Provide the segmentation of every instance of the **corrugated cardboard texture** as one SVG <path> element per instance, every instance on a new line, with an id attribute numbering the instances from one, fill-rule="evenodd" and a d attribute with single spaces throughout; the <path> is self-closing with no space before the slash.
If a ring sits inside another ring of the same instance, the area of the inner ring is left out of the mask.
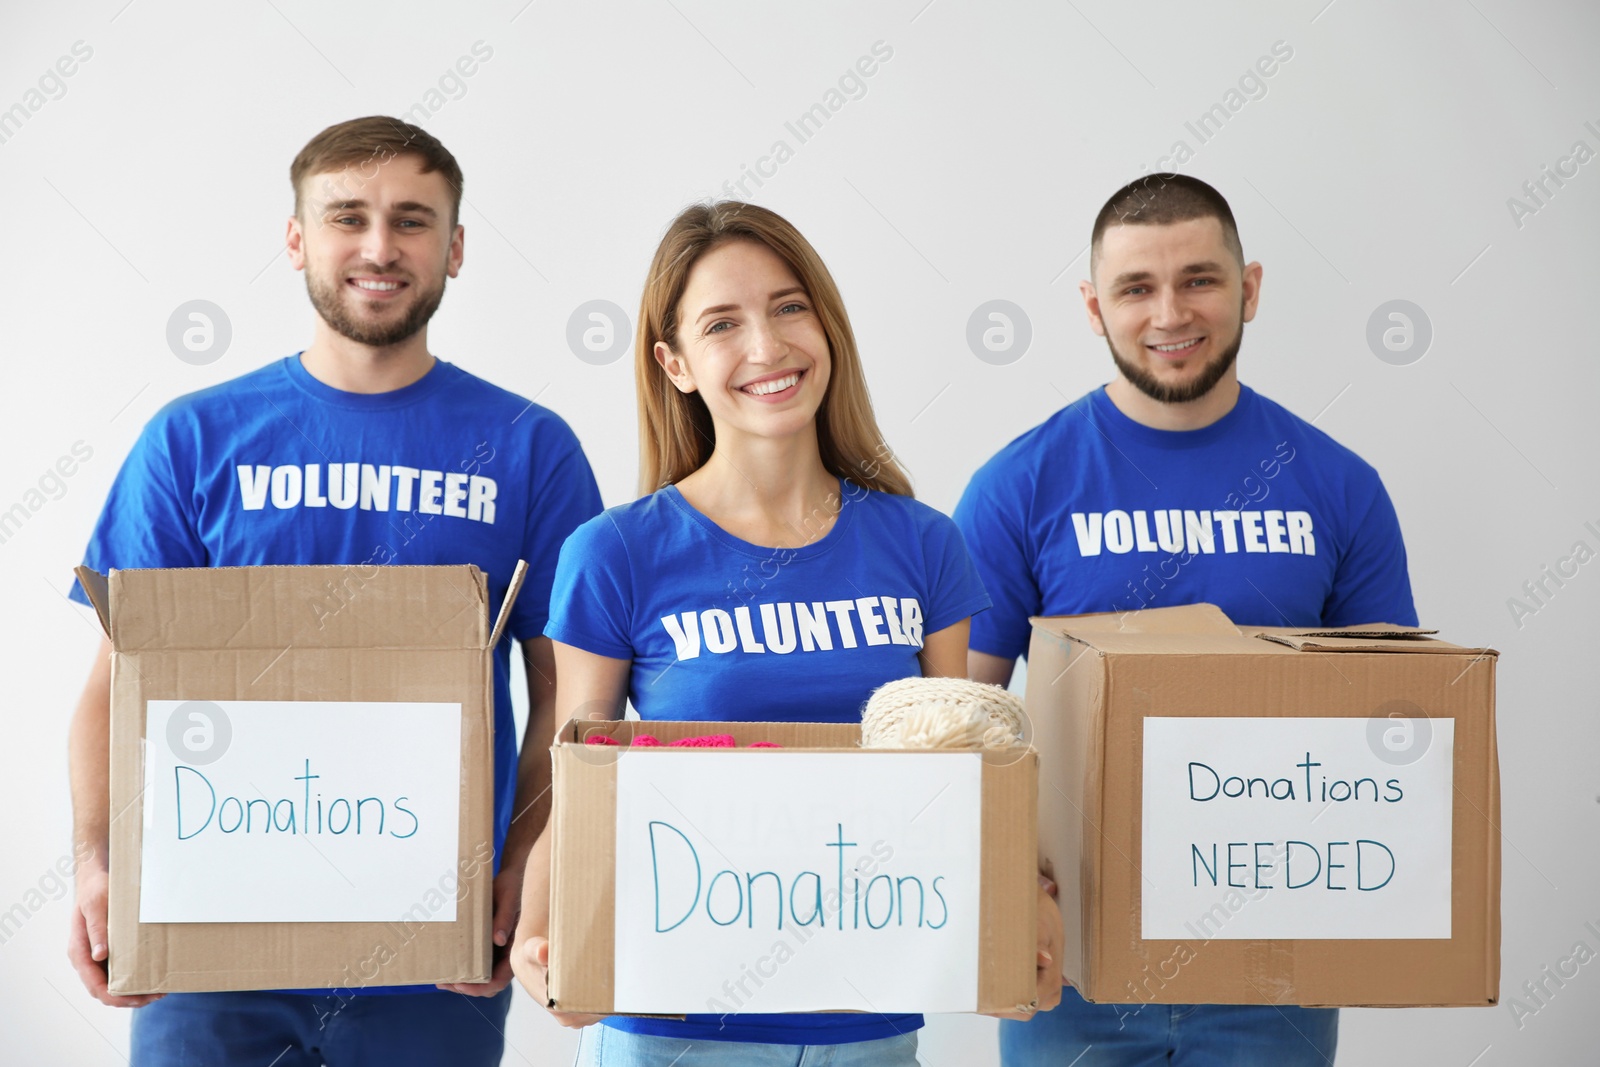
<path id="1" fill-rule="evenodd" d="M 360 986 L 486 980 L 490 970 L 491 868 L 480 858 L 493 848 L 492 674 L 489 656 L 487 582 L 475 567 L 281 567 L 112 572 L 108 583 L 110 628 L 113 641 L 111 751 L 110 991 L 117 993 L 305 988 L 353 989 Z M 148 700 L 261 700 L 449 701 L 463 704 L 458 874 L 464 887 L 453 923 L 147 924 L 138 922 L 145 708 Z M 327 602 L 330 585 L 346 590 L 344 606 L 331 614 L 311 608 Z"/>
<path id="2" fill-rule="evenodd" d="M 1037 850 L 1038 754 L 1032 751 L 1020 759 L 1005 751 L 986 751 L 983 782 L 981 914 L 982 924 L 979 956 L 978 1011 L 1030 1008 L 1037 1004 L 1037 933 L 1038 880 Z"/>
<path id="3" fill-rule="evenodd" d="M 1215 605 L 1200 603 L 1152 611 L 1097 613 L 1064 617 L 1042 617 L 1031 620 L 1035 628 L 1062 635 L 1077 636 L 1085 639 L 1103 634 L 1210 634 L 1237 635 L 1240 629 Z"/>
<path id="4" fill-rule="evenodd" d="M 111 636 L 118 651 L 227 649 L 308 647 L 363 649 L 484 649 L 488 632 L 486 585 L 480 572 L 466 567 L 343 567 L 265 566 L 114 571 L 110 579 Z"/>
<path id="5" fill-rule="evenodd" d="M 549 991 L 548 1007 L 562 1010 L 608 1012 L 614 998 L 616 787 L 614 752 L 591 746 L 575 750 L 591 724 L 567 723 L 552 749 L 553 763 L 552 853 Z"/>
<path id="6" fill-rule="evenodd" d="M 1060 618 L 1043 618 L 1032 620 L 1036 630 L 1085 644 L 1105 653 L 1129 652 L 1148 655 L 1259 654 L 1276 651 L 1234 625 L 1219 608 L 1209 604 L 1196 604 L 1142 612 L 1108 613 Z"/>
<path id="7" fill-rule="evenodd" d="M 550 1007 L 561 1011 L 611 1013 L 614 996 L 616 765 L 619 747 L 585 745 L 584 738 L 599 732 L 626 743 L 634 734 L 649 733 L 664 742 L 711 733 L 731 733 L 743 747 L 758 741 L 774 741 L 788 751 L 859 750 L 859 725 L 816 723 L 734 723 L 571 720 L 560 730 L 552 753 L 554 762 L 553 859 L 551 898 Z M 1037 788 L 1038 756 L 993 750 L 984 754 L 980 892 L 982 916 L 979 952 L 978 1011 L 1006 1010 L 1035 1001 Z M 761 750 L 724 750 L 731 759 L 761 758 Z M 677 749 L 642 749 L 652 758 L 672 758 Z"/>
<path id="8" fill-rule="evenodd" d="M 1262 639 L 1285 645 L 1298 651 L 1390 653 L 1413 654 L 1439 653 L 1452 655 L 1484 653 L 1485 649 L 1470 649 L 1416 633 L 1397 633 L 1387 634 L 1370 632 L 1352 634 L 1263 632 L 1256 635 Z"/>
<path id="9" fill-rule="evenodd" d="M 1437 630 L 1386 623 L 1372 623 L 1333 629 L 1312 629 L 1288 627 L 1239 627 L 1240 631 L 1249 635 L 1280 635 L 1310 637 L 1334 637 L 1338 638 L 1367 637 L 1388 638 L 1414 636 L 1432 636 L 1438 634 Z"/>
<path id="10" fill-rule="evenodd" d="M 1349 650 L 1332 657 L 1311 643 L 1302 651 L 1243 632 L 1228 648 L 1204 651 L 1217 632 L 1191 643 L 1172 618 L 1152 621 L 1150 616 L 1188 612 L 1177 607 L 1132 614 L 1120 627 L 1105 617 L 1037 619 L 1029 657 L 1027 705 L 1041 759 L 1040 861 L 1055 872 L 1067 934 L 1063 974 L 1089 1000 L 1113 1003 L 1258 1003 L 1330 1006 L 1490 1005 L 1498 997 L 1500 920 L 1499 784 L 1494 719 L 1495 653 L 1432 641 L 1406 628 L 1381 650 Z M 1411 701 L 1431 717 L 1455 719 L 1452 879 L 1452 937 L 1448 940 L 1147 941 L 1141 938 L 1141 898 L 1143 720 L 1146 715 L 1372 717 L 1392 700 Z M 1205 626 L 1215 619 L 1207 612 L 1188 615 Z"/>

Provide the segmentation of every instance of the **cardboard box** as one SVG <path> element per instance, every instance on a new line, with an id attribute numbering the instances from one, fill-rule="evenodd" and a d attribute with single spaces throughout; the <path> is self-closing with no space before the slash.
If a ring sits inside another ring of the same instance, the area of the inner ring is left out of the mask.
<path id="1" fill-rule="evenodd" d="M 149 570 L 77 571 L 113 645 L 111 685 L 109 988 L 114 993 L 329 988 L 486 980 L 490 970 L 494 710 L 491 655 L 520 582 L 520 571 L 492 631 L 486 577 L 475 567 L 347 567 L 303 566 Z"/>
<path id="2" fill-rule="evenodd" d="M 889 751 L 860 749 L 860 727 L 853 724 L 572 721 L 563 727 L 553 748 L 554 778 L 550 1007 L 569 1012 L 660 1014 L 858 1010 L 889 1012 L 1001 1010 L 1035 1002 L 1037 755 L 1030 749 Z M 768 741 L 783 748 L 665 748 L 671 740 L 727 732 L 742 746 Z M 627 747 L 635 733 L 655 736 L 664 747 Z M 619 747 L 586 744 L 595 733 L 620 740 Z"/>
<path id="3" fill-rule="evenodd" d="M 1319 1006 L 1494 1005 L 1498 997 L 1500 922 L 1499 786 L 1494 717 L 1496 652 L 1435 641 L 1426 631 L 1387 625 L 1320 631 L 1236 626 L 1210 604 L 1129 613 L 1034 619 L 1025 700 L 1041 762 L 1041 865 L 1055 872 L 1067 932 L 1063 974 L 1089 1000 L 1112 1003 L 1227 1003 Z"/>

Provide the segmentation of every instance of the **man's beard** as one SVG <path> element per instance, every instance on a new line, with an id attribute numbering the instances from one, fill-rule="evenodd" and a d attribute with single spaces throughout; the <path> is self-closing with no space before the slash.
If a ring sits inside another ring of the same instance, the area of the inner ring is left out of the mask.
<path id="1" fill-rule="evenodd" d="M 419 292 L 407 313 L 399 320 L 389 323 L 369 323 L 350 316 L 342 300 L 345 284 L 342 279 L 331 284 L 307 271 L 306 282 L 309 297 L 316 311 L 335 332 L 352 341 L 374 347 L 386 347 L 398 344 L 410 338 L 423 329 L 441 304 L 445 285 L 442 279 L 437 290 Z"/>
<path id="2" fill-rule="evenodd" d="M 1146 369 L 1127 360 L 1118 353 L 1107 332 L 1106 340 L 1115 364 L 1123 376 L 1140 392 L 1159 403 L 1172 404 L 1186 403 L 1197 400 L 1209 393 L 1223 378 L 1234 364 L 1242 342 L 1243 321 L 1240 322 L 1239 331 L 1231 345 L 1201 371 L 1197 377 L 1187 382 L 1173 385 L 1162 382 Z"/>

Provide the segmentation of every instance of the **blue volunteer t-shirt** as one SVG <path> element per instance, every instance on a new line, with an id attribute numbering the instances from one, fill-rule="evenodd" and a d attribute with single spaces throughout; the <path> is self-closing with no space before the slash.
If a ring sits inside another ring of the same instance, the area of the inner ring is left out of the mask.
<path id="1" fill-rule="evenodd" d="M 1101 387 L 1008 444 L 974 475 L 954 514 L 995 605 L 972 623 L 971 649 L 1007 658 L 1027 654 L 1030 616 L 1112 612 L 1204 602 L 1216 603 L 1234 622 L 1246 625 L 1337 626 L 1376 622 L 1417 624 L 1396 512 L 1375 469 L 1323 432 L 1243 385 L 1236 406 L 1215 424 L 1193 431 L 1163 431 L 1139 424 L 1118 410 Z"/>
<path id="2" fill-rule="evenodd" d="M 922 674 L 917 655 L 926 636 L 970 617 L 990 605 L 957 529 L 947 517 L 912 499 L 841 483 L 842 508 L 828 533 L 797 549 L 768 549 L 733 537 L 691 506 L 673 486 L 585 522 L 562 547 L 546 636 L 599 655 L 632 660 L 628 696 L 642 719 L 855 722 L 873 689 L 892 680 Z M 888 1038 L 922 1026 L 918 1014 L 692 1014 L 684 1021 L 612 1017 L 605 1024 L 628 1031 L 674 1038 L 788 1044 L 835 1044 Z"/>
<path id="3" fill-rule="evenodd" d="M 84 556 L 92 569 L 328 564 L 363 565 L 476 564 L 487 576 L 491 603 L 497 612 L 519 558 L 530 566 L 508 624 L 510 639 L 539 637 L 548 618 L 549 594 L 560 546 L 570 532 L 602 510 L 597 485 L 576 436 L 557 415 L 441 360 L 411 386 L 380 394 L 355 394 L 329 387 L 306 371 L 297 355 L 168 404 L 147 424 L 115 479 Z M 509 640 L 494 651 L 495 864 L 511 820 L 517 776 L 517 746 L 509 687 Z M 74 584 L 72 599 L 88 603 L 80 586 Z"/>

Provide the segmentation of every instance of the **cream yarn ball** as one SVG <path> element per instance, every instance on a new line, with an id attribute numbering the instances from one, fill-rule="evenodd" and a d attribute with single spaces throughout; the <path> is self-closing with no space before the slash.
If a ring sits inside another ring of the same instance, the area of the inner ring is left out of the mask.
<path id="1" fill-rule="evenodd" d="M 862 748 L 1002 748 L 1023 744 L 1023 701 L 1004 687 L 956 678 L 909 677 L 885 684 L 873 692 L 862 713 Z"/>

